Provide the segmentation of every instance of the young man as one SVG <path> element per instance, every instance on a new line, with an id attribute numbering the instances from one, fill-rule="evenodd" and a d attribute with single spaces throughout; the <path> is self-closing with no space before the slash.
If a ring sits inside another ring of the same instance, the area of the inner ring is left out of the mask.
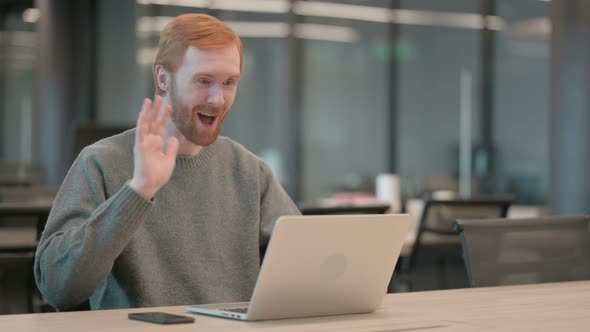
<path id="1" fill-rule="evenodd" d="M 188 14 L 175 18 L 162 32 L 154 69 L 157 94 L 153 102 L 146 98 L 135 129 L 98 142 L 83 150 L 71 168 L 58 194 L 37 250 L 34 273 L 40 290 L 50 304 L 61 310 L 76 306 L 88 299 L 92 309 L 101 309 L 244 301 L 249 300 L 259 269 L 259 247 L 267 242 L 274 223 L 279 216 L 300 213 L 263 161 L 232 140 L 217 136 L 234 101 L 242 67 L 242 45 L 238 36 L 222 22 L 208 15 Z"/>

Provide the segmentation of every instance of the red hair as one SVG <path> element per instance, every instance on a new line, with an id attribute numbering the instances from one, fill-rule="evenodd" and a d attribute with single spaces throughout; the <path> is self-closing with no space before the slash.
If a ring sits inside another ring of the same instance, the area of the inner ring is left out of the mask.
<path id="1" fill-rule="evenodd" d="M 188 47 L 193 46 L 203 50 L 224 48 L 233 45 L 237 47 L 240 57 L 240 72 L 242 68 L 243 58 L 243 48 L 241 40 L 237 34 L 227 25 L 221 21 L 209 15 L 201 14 L 184 14 L 176 17 L 169 23 L 165 27 L 160 35 L 159 45 L 153 68 L 154 78 L 156 65 L 161 65 L 168 71 L 172 73 L 177 69 L 181 62 Z M 159 88 L 156 78 L 156 86 L 157 94 L 163 95 L 164 91 Z"/>

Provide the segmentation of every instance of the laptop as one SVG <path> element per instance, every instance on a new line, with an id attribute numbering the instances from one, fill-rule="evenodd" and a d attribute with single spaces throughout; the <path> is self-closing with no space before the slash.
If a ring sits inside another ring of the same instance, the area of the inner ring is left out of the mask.
<path id="1" fill-rule="evenodd" d="M 282 216 L 276 222 L 250 302 L 187 306 L 186 311 L 246 321 L 250 321 L 375 312 L 385 295 L 410 225 L 410 215 L 358 215 Z"/>

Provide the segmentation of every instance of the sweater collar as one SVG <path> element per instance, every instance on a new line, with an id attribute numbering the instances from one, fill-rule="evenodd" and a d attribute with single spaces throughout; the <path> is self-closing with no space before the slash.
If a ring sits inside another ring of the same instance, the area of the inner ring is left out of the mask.
<path id="1" fill-rule="evenodd" d="M 221 137 L 217 137 L 219 138 L 212 144 L 203 148 L 197 155 L 193 156 L 178 156 L 176 159 L 176 166 L 181 169 L 196 168 L 201 167 L 207 163 L 211 159 L 215 153 L 219 148 Z"/>

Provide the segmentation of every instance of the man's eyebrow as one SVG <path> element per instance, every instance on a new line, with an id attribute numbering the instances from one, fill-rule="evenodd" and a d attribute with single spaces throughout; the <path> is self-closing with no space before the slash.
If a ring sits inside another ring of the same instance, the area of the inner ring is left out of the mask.
<path id="1" fill-rule="evenodd" d="M 197 73 L 192 76 L 193 79 L 197 79 L 199 77 L 203 77 L 214 78 L 214 75 L 207 73 Z"/>
<path id="2" fill-rule="evenodd" d="M 210 73 L 197 73 L 192 76 L 193 80 L 198 78 L 200 77 L 215 78 L 215 75 L 214 75 Z M 242 77 L 241 76 L 240 74 L 234 74 L 229 77 L 229 79 L 233 79 L 238 80 Z"/>

